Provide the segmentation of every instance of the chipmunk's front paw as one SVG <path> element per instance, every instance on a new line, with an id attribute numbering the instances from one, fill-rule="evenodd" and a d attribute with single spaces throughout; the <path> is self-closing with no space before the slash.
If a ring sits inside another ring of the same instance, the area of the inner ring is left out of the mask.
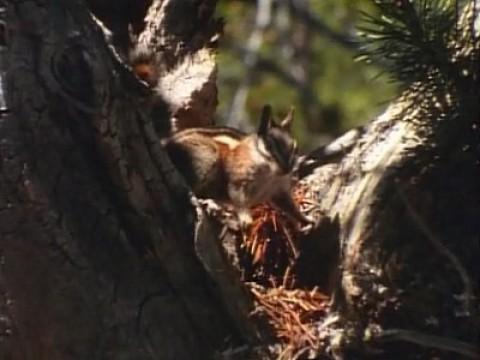
<path id="1" fill-rule="evenodd" d="M 211 199 L 197 199 L 198 204 L 200 205 L 209 216 L 218 216 L 222 212 L 222 208 L 218 203 Z"/>

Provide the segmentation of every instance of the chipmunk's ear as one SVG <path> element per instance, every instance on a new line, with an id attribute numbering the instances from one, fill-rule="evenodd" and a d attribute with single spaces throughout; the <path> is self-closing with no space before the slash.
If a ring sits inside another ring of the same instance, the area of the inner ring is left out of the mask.
<path id="1" fill-rule="evenodd" d="M 294 115 L 294 110 L 295 110 L 293 106 L 291 106 L 289 111 L 283 120 L 281 121 L 280 126 L 281 128 L 287 130 L 289 133 L 291 129 L 291 125 L 293 121 Z"/>
<path id="2" fill-rule="evenodd" d="M 258 134 L 262 136 L 263 135 L 265 135 L 268 131 L 272 124 L 272 110 L 271 106 L 267 104 L 263 107 L 258 130 Z"/>

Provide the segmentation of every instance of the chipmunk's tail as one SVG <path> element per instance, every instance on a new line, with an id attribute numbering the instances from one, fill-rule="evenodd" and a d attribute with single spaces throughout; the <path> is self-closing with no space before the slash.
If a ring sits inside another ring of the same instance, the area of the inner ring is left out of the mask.
<path id="1" fill-rule="evenodd" d="M 316 168 L 322 165 L 339 161 L 342 158 L 347 154 L 365 131 L 364 127 L 360 126 L 350 130 L 330 143 L 322 146 L 305 155 L 300 156 L 294 169 L 295 174 L 301 179 L 311 173 Z"/>

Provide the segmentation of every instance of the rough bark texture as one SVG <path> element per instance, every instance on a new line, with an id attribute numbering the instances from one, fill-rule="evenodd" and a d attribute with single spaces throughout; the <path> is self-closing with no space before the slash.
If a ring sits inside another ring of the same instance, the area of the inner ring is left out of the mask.
<path id="1" fill-rule="evenodd" d="M 139 35 L 131 53 L 135 61 L 149 61 L 156 64 L 156 73 L 152 78 L 155 91 L 167 103 L 172 114 L 172 124 L 175 131 L 190 127 L 209 125 L 213 124 L 213 117 L 217 103 L 215 48 L 223 24 L 213 18 L 216 1 L 177 1 L 153 0 L 145 19 L 146 24 L 145 28 Z"/>
<path id="2" fill-rule="evenodd" d="M 305 181 L 311 189 L 321 184 L 317 197 L 325 214 L 331 218 L 338 216 L 341 265 L 330 320 L 334 319 L 327 335 L 330 353 L 341 358 L 355 356 L 384 359 L 412 359 L 433 357 L 447 359 L 479 356 L 479 297 L 480 271 L 478 259 L 480 253 L 478 216 L 480 212 L 479 164 L 478 159 L 480 112 L 478 93 L 480 88 L 478 63 L 480 56 L 478 36 L 470 26 L 479 15 L 471 3 L 466 9 L 458 25 L 463 33 L 452 46 L 452 71 L 435 82 L 435 73 L 423 83 L 412 84 L 383 114 L 368 125 L 354 147 L 339 164 L 320 168 Z"/>
<path id="3" fill-rule="evenodd" d="M 427 358 L 433 354 L 445 360 L 460 355 L 436 350 L 434 345 L 451 339 L 462 340 L 470 344 L 470 355 L 474 344 L 478 344 L 478 277 L 479 271 L 477 259 L 480 252 L 478 241 L 479 231 L 477 223 L 479 208 L 478 166 L 473 148 L 477 136 L 471 126 L 472 117 L 458 118 L 450 113 L 449 105 L 434 111 L 439 102 L 446 104 L 446 99 L 438 99 L 419 88 L 409 91 L 369 126 L 356 147 L 339 165 L 326 169 L 327 173 L 322 175 L 327 186 L 321 190 L 322 196 L 321 206 L 329 217 L 339 214 L 341 254 L 341 269 L 334 298 L 334 314 L 339 315 L 330 343 L 333 353 L 338 352 L 339 356 L 363 356 L 393 359 Z M 426 333 L 445 337 L 420 347 L 393 335 L 387 345 L 374 342 L 375 335 L 387 334 L 393 329 L 411 331 L 414 338 Z M 307 181 L 318 182 L 318 173 Z M 427 117 L 433 126 L 425 125 Z M 436 121 L 444 116 L 445 121 Z"/>
<path id="4" fill-rule="evenodd" d="M 150 96 L 107 46 L 103 33 L 81 1 L 26 1 L 9 3 L 7 18 L 9 31 L 7 99 L 11 114 L 1 119 L 0 208 L 2 326 L 5 330 L 0 345 L 0 358 L 5 359 L 178 359 L 211 358 L 213 350 L 221 348 L 227 341 L 236 342 L 236 332 L 213 294 L 214 290 L 193 250 L 193 227 L 195 215 L 191 208 L 188 190 L 162 151 L 149 114 Z M 186 51 L 175 54 L 179 63 L 189 56 L 208 51 L 197 15 L 212 16 L 201 11 L 213 8 L 214 2 L 176 2 L 175 11 L 182 13 L 175 36 L 199 36 L 195 47 L 178 42 Z M 156 112 L 157 121 L 169 122 L 169 113 Z M 174 11 L 165 6 L 162 12 Z"/>

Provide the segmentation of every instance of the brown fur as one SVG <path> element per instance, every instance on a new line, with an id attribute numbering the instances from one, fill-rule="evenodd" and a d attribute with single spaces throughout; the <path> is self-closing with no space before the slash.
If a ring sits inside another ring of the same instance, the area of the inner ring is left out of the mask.
<path id="1" fill-rule="evenodd" d="M 288 132 L 291 120 L 282 122 L 280 126 L 274 123 L 270 118 L 270 112 L 267 108 L 262 115 L 262 120 L 258 134 L 251 134 L 247 135 L 235 129 L 223 127 L 212 127 L 187 129 L 176 134 L 166 141 L 165 147 L 172 160 L 183 175 L 197 196 L 209 198 L 230 203 L 236 207 L 240 214 L 244 214 L 248 218 L 248 209 L 253 206 L 270 200 L 276 207 L 282 209 L 291 217 L 304 223 L 309 222 L 298 209 L 290 194 L 292 186 L 291 172 L 293 168 L 289 165 L 296 156 L 296 147 L 295 142 Z M 272 146 L 279 146 L 273 150 Z"/>

